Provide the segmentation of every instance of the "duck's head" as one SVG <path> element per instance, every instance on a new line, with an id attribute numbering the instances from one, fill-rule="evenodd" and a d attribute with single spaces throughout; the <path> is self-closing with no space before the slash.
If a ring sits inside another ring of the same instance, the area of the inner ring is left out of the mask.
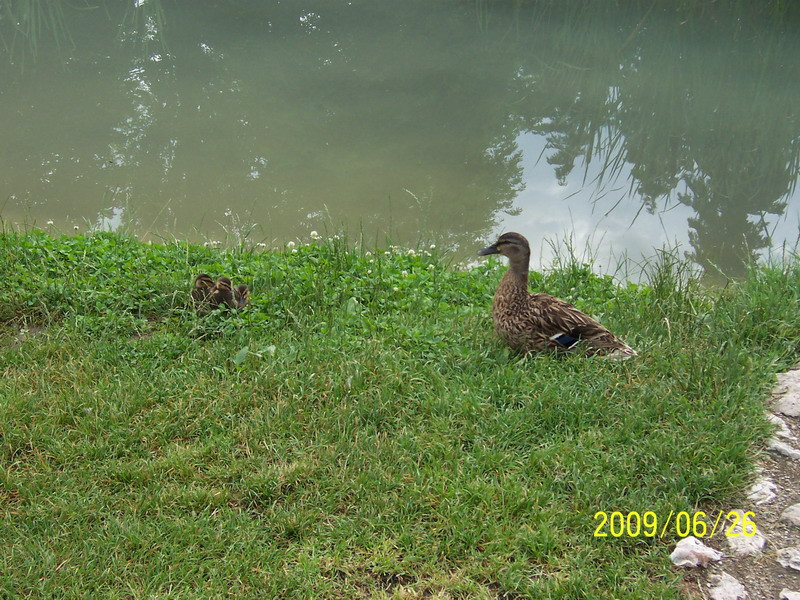
<path id="1" fill-rule="evenodd" d="M 232 284 L 231 280 L 227 277 L 223 277 L 218 278 L 215 285 L 218 290 L 226 290 L 230 291 L 232 288 Z"/>
<path id="2" fill-rule="evenodd" d="M 214 283 L 211 277 L 207 274 L 203 273 L 198 275 L 195 279 L 194 284 L 194 289 L 200 290 L 211 287 Z"/>
<path id="3" fill-rule="evenodd" d="M 497 242 L 479 251 L 478 254 L 482 256 L 493 254 L 501 254 L 508 257 L 512 262 L 516 259 L 527 259 L 530 254 L 529 244 L 526 238 L 519 233 L 509 232 L 501 235 Z"/>
<path id="4" fill-rule="evenodd" d="M 529 244 L 526 238 L 519 233 L 509 232 L 501 235 L 497 242 L 479 251 L 478 254 L 482 256 L 493 254 L 501 254 L 509 258 L 510 272 L 521 274 L 527 276 L 529 264 L 530 252 Z"/>

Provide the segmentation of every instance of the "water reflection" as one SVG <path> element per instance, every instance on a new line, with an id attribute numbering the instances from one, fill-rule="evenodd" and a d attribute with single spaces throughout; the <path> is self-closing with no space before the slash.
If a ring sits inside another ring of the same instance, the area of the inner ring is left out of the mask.
<path id="1" fill-rule="evenodd" d="M 239 1 L 216 3 L 129 1 L 87 11 L 54 1 L 61 16 L 48 37 L 43 31 L 35 41 L 35 53 L 24 47 L 23 1 L 6 1 L 0 27 L 7 58 L 0 66 L 0 110 L 17 118 L 0 121 L 6 148 L 0 150 L 6 221 L 54 221 L 68 231 L 75 222 L 201 239 L 248 233 L 260 241 L 284 241 L 328 225 L 412 244 L 425 237 L 447 242 L 471 254 L 477 239 L 491 237 L 497 228 L 522 229 L 553 219 L 569 226 L 568 196 L 586 204 L 608 195 L 610 201 L 598 213 L 624 214 L 623 219 L 597 219 L 596 227 L 630 228 L 631 251 L 646 251 L 661 241 L 636 232 L 646 215 L 681 209 L 683 223 L 672 217 L 662 239 L 683 239 L 690 245 L 689 256 L 708 269 L 736 275 L 744 261 L 778 242 L 770 233 L 793 201 L 798 174 L 800 59 L 795 31 L 799 10 L 788 3 L 675 5 L 541 2 L 509 6 L 505 3 L 353 2 L 347 4 Z M 526 191 L 567 183 L 534 207 L 522 201 Z M 550 168 L 531 168 L 533 147 Z M 71 51 L 63 41 L 77 40 Z"/>
<path id="2" fill-rule="evenodd" d="M 586 167 L 593 161 L 601 161 L 600 179 L 614 179 L 627 165 L 631 191 L 651 213 L 660 204 L 676 200 L 693 209 L 695 215 L 688 219 L 691 257 L 704 267 L 733 275 L 771 243 L 767 222 L 784 213 L 798 177 L 798 109 L 793 97 L 798 90 L 796 77 L 787 77 L 786 66 L 797 76 L 797 63 L 786 59 L 798 49 L 795 37 L 786 33 L 790 25 L 775 19 L 763 7 L 724 11 L 691 11 L 687 19 L 679 12 L 629 14 L 596 6 L 594 15 L 579 22 L 582 31 L 550 36 L 550 54 L 542 51 L 526 63 L 516 80 L 519 96 L 526 99 L 519 115 L 525 129 L 545 136 L 552 151 L 547 159 L 561 180 L 572 171 L 578 157 Z M 625 38 L 609 34 L 614 29 L 595 26 L 606 18 L 614 19 L 620 32 L 630 32 Z M 576 48 L 571 39 L 576 33 L 588 42 Z"/>

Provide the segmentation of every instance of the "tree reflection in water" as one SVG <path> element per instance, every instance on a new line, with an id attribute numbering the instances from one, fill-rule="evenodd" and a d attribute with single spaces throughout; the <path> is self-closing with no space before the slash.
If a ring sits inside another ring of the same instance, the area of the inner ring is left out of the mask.
<path id="1" fill-rule="evenodd" d="M 432 5 L 428 0 L 279 3 L 245 0 L 217 3 L 147 0 L 91 5 L 10 0 L 0 4 L 0 34 L 10 61 L 0 67 L 0 78 L 13 84 L 0 93 L 0 110 L 20 117 L 0 123 L 0 133 L 16 151 L 0 151 L 7 168 L 0 178 L 12 201 L 34 199 L 48 211 L 41 221 L 69 214 L 94 215 L 99 223 L 112 207 L 124 225 L 140 232 L 168 227 L 176 234 L 230 217 L 262 224 L 264 238 L 288 238 L 319 225 L 320 214 L 337 224 L 388 232 L 400 242 L 414 243 L 422 231 L 471 252 L 477 238 L 486 237 L 525 186 L 519 141 L 522 135 L 544 136 L 546 159 L 561 182 L 578 168 L 600 173 L 585 186 L 602 186 L 623 178 L 644 212 L 680 202 L 695 211 L 689 222 L 690 257 L 708 270 L 734 275 L 771 243 L 769 226 L 783 215 L 797 181 L 800 156 L 798 3 L 541 1 L 510 3 L 486 0 Z M 70 60 L 42 76 L 56 92 L 42 95 L 43 84 L 27 77 L 45 57 L 47 39 Z"/>
<path id="2" fill-rule="evenodd" d="M 602 162 L 602 178 L 618 177 L 624 164 L 630 165 L 630 192 L 640 196 L 645 209 L 654 211 L 658 203 L 675 197 L 697 213 L 690 220 L 691 258 L 708 270 L 735 276 L 771 242 L 766 218 L 782 215 L 798 179 L 800 123 L 797 99 L 800 77 L 798 62 L 785 60 L 797 51 L 797 7 L 776 4 L 700 3 L 654 10 L 654 3 L 616 7 L 609 3 L 584 3 L 581 15 L 561 21 L 552 13 L 547 23 L 553 28 L 546 44 L 541 44 L 517 77 L 518 93 L 527 100 L 519 116 L 523 128 L 546 136 L 553 153 L 547 157 L 562 181 L 573 169 L 577 159 Z M 571 44 L 575 31 L 559 36 L 559 27 L 580 27 L 584 43 L 579 48 Z M 608 37 L 614 27 L 597 25 L 605 20 L 616 24 L 617 36 Z"/>

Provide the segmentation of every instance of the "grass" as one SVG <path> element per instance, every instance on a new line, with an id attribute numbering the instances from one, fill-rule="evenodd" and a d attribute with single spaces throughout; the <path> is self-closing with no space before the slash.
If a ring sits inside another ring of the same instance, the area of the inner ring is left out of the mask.
<path id="1" fill-rule="evenodd" d="M 642 353 L 628 362 L 512 355 L 493 335 L 487 308 L 504 266 L 496 260 L 468 270 L 451 269 L 435 249 L 367 251 L 335 237 L 281 252 L 256 252 L 243 248 L 219 251 L 183 243 L 150 246 L 113 233 L 55 238 L 35 231 L 0 236 L 0 324 L 0 598 L 677 598 L 680 575 L 667 560 L 676 536 L 595 538 L 595 511 L 653 511 L 662 518 L 672 511 L 731 507 L 751 478 L 755 448 L 768 434 L 763 401 L 777 371 L 796 361 L 800 336 L 800 269 L 796 263 L 753 268 L 746 279 L 723 290 L 703 290 L 668 253 L 650 266 L 648 284 L 621 286 L 575 261 L 531 280 L 600 318 Z M 203 271 L 251 284 L 253 304 L 237 314 L 221 311 L 201 319 L 187 305 L 192 276 Z"/>

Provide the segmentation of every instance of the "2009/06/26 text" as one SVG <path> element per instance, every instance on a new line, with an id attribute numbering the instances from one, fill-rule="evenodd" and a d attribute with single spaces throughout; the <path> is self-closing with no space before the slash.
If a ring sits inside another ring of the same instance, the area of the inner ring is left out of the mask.
<path id="1" fill-rule="evenodd" d="M 724 518 L 729 524 L 722 523 L 722 527 L 727 537 L 751 537 L 757 534 L 756 525 L 752 518 L 756 515 L 751 511 L 743 512 L 739 511 L 719 512 L 715 515 L 708 515 L 702 511 L 691 513 L 684 511 L 671 511 L 665 519 L 660 519 L 654 511 L 641 512 L 633 511 L 627 513 L 598 511 L 594 516 L 597 525 L 594 531 L 594 537 L 640 537 L 662 538 L 673 532 L 679 537 L 693 536 L 698 538 L 713 537 Z"/>

